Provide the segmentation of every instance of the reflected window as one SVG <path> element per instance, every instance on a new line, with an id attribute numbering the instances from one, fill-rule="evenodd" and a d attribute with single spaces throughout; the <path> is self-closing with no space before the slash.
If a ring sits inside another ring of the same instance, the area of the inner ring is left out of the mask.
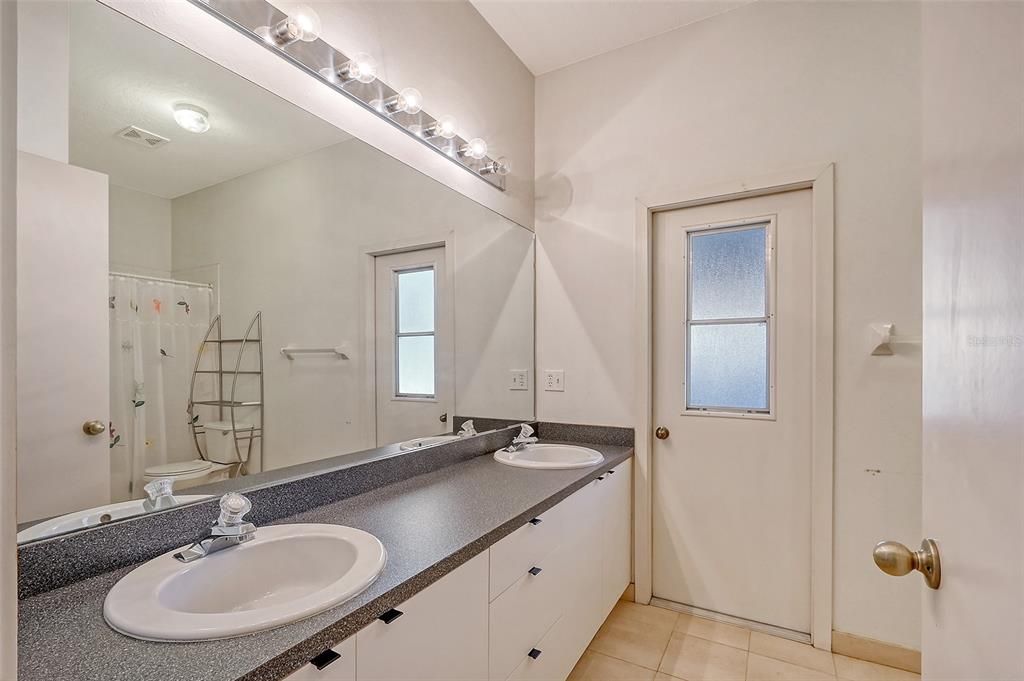
<path id="1" fill-rule="evenodd" d="M 770 328 L 772 312 L 769 308 L 770 221 L 756 224 L 689 231 L 686 244 L 688 255 L 687 279 L 685 403 L 689 411 L 725 411 L 768 414 L 771 410 L 771 378 Z"/>
<path id="2" fill-rule="evenodd" d="M 433 266 L 395 271 L 395 305 L 396 315 L 395 332 L 396 397 L 435 398 L 435 271 Z"/>

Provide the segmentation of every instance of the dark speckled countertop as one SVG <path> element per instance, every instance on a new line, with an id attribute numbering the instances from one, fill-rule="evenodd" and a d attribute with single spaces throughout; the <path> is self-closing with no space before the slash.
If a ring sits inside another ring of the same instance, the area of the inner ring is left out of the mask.
<path id="1" fill-rule="evenodd" d="M 19 681 L 200 681 L 259 681 L 281 679 L 324 650 L 349 637 L 385 611 L 396 606 L 609 469 L 632 456 L 632 447 L 587 444 L 605 455 L 603 464 L 585 469 L 546 471 L 505 466 L 485 455 L 281 519 L 272 524 L 311 522 L 341 524 L 363 529 L 380 538 L 388 552 L 388 562 L 381 576 L 363 594 L 324 613 L 277 629 L 228 640 L 192 643 L 154 643 L 128 638 L 108 628 L 101 609 L 106 593 L 132 566 L 100 575 L 21 600 L 19 616 Z"/>

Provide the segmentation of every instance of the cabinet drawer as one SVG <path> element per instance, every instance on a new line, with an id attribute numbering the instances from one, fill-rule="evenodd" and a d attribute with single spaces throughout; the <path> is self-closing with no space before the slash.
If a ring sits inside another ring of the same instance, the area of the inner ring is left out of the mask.
<path id="1" fill-rule="evenodd" d="M 517 581 L 490 604 L 490 680 L 502 681 L 508 677 L 525 655 L 541 638 L 562 613 L 569 580 L 567 572 L 567 551 L 556 550 L 530 567 L 539 569 L 538 574 L 531 574 L 528 567 Z"/>
<path id="2" fill-rule="evenodd" d="M 394 609 L 401 614 L 387 623 L 379 619 L 356 634 L 357 661 L 357 678 L 362 681 L 479 681 L 487 676 L 488 578 L 488 557 L 486 552 L 477 556 Z"/>
<path id="3" fill-rule="evenodd" d="M 578 644 L 579 636 L 574 635 L 571 618 L 563 616 L 550 628 L 536 645 L 522 657 L 520 662 L 507 681 L 564 681 L 584 651 L 589 639 L 583 642 L 582 646 Z"/>
<path id="4" fill-rule="evenodd" d="M 602 498 L 604 551 L 602 596 L 601 600 L 609 611 L 613 607 L 631 581 L 632 563 L 632 462 L 628 459 L 614 469 L 614 473 L 607 475 L 600 483 L 599 490 Z"/>
<path id="5" fill-rule="evenodd" d="M 285 681 L 356 681 L 356 638 L 352 636 L 330 650 L 340 656 L 324 665 L 329 655 L 322 659 L 313 658 L 315 661 L 321 664 L 323 668 L 319 668 L 312 662 L 287 677 Z"/>
<path id="6" fill-rule="evenodd" d="M 561 506 L 569 499 L 541 514 L 492 546 L 490 550 L 490 597 L 492 601 L 519 579 L 535 564 L 552 553 L 557 547 L 562 536 L 565 513 Z"/>

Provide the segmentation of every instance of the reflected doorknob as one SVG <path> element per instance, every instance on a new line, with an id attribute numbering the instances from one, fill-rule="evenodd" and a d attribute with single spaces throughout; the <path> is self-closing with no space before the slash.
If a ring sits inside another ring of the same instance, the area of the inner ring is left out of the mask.
<path id="1" fill-rule="evenodd" d="M 903 544 L 893 541 L 884 541 L 877 544 L 874 548 L 873 555 L 874 561 L 879 568 L 887 574 L 895 576 L 903 576 L 914 570 L 921 572 L 928 586 L 933 589 L 938 589 L 941 582 L 941 574 L 940 561 L 937 543 L 930 539 L 923 539 L 920 550 L 912 551 Z"/>
<path id="2" fill-rule="evenodd" d="M 97 420 L 92 420 L 84 423 L 82 427 L 83 431 L 88 435 L 95 436 L 105 432 L 106 428 L 105 424 L 101 421 Z"/>
<path id="3" fill-rule="evenodd" d="M 670 435 L 670 431 L 666 428 L 660 425 L 655 431 L 655 435 L 658 439 L 662 440 L 666 440 Z"/>
<path id="4" fill-rule="evenodd" d="M 448 417 L 448 413 L 444 413 L 439 417 L 439 421 L 443 423 L 447 423 Z"/>

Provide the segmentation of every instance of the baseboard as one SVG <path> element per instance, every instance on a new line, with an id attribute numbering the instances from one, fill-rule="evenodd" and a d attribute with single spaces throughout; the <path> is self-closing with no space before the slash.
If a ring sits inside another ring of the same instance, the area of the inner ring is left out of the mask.
<path id="1" fill-rule="evenodd" d="M 635 600 L 635 584 L 631 582 L 626 588 L 622 595 L 621 594 L 620 600 L 632 602 L 636 601 Z"/>
<path id="2" fill-rule="evenodd" d="M 832 652 L 849 657 L 860 659 L 921 674 L 921 655 L 919 651 L 897 645 L 834 630 L 832 634 Z"/>

